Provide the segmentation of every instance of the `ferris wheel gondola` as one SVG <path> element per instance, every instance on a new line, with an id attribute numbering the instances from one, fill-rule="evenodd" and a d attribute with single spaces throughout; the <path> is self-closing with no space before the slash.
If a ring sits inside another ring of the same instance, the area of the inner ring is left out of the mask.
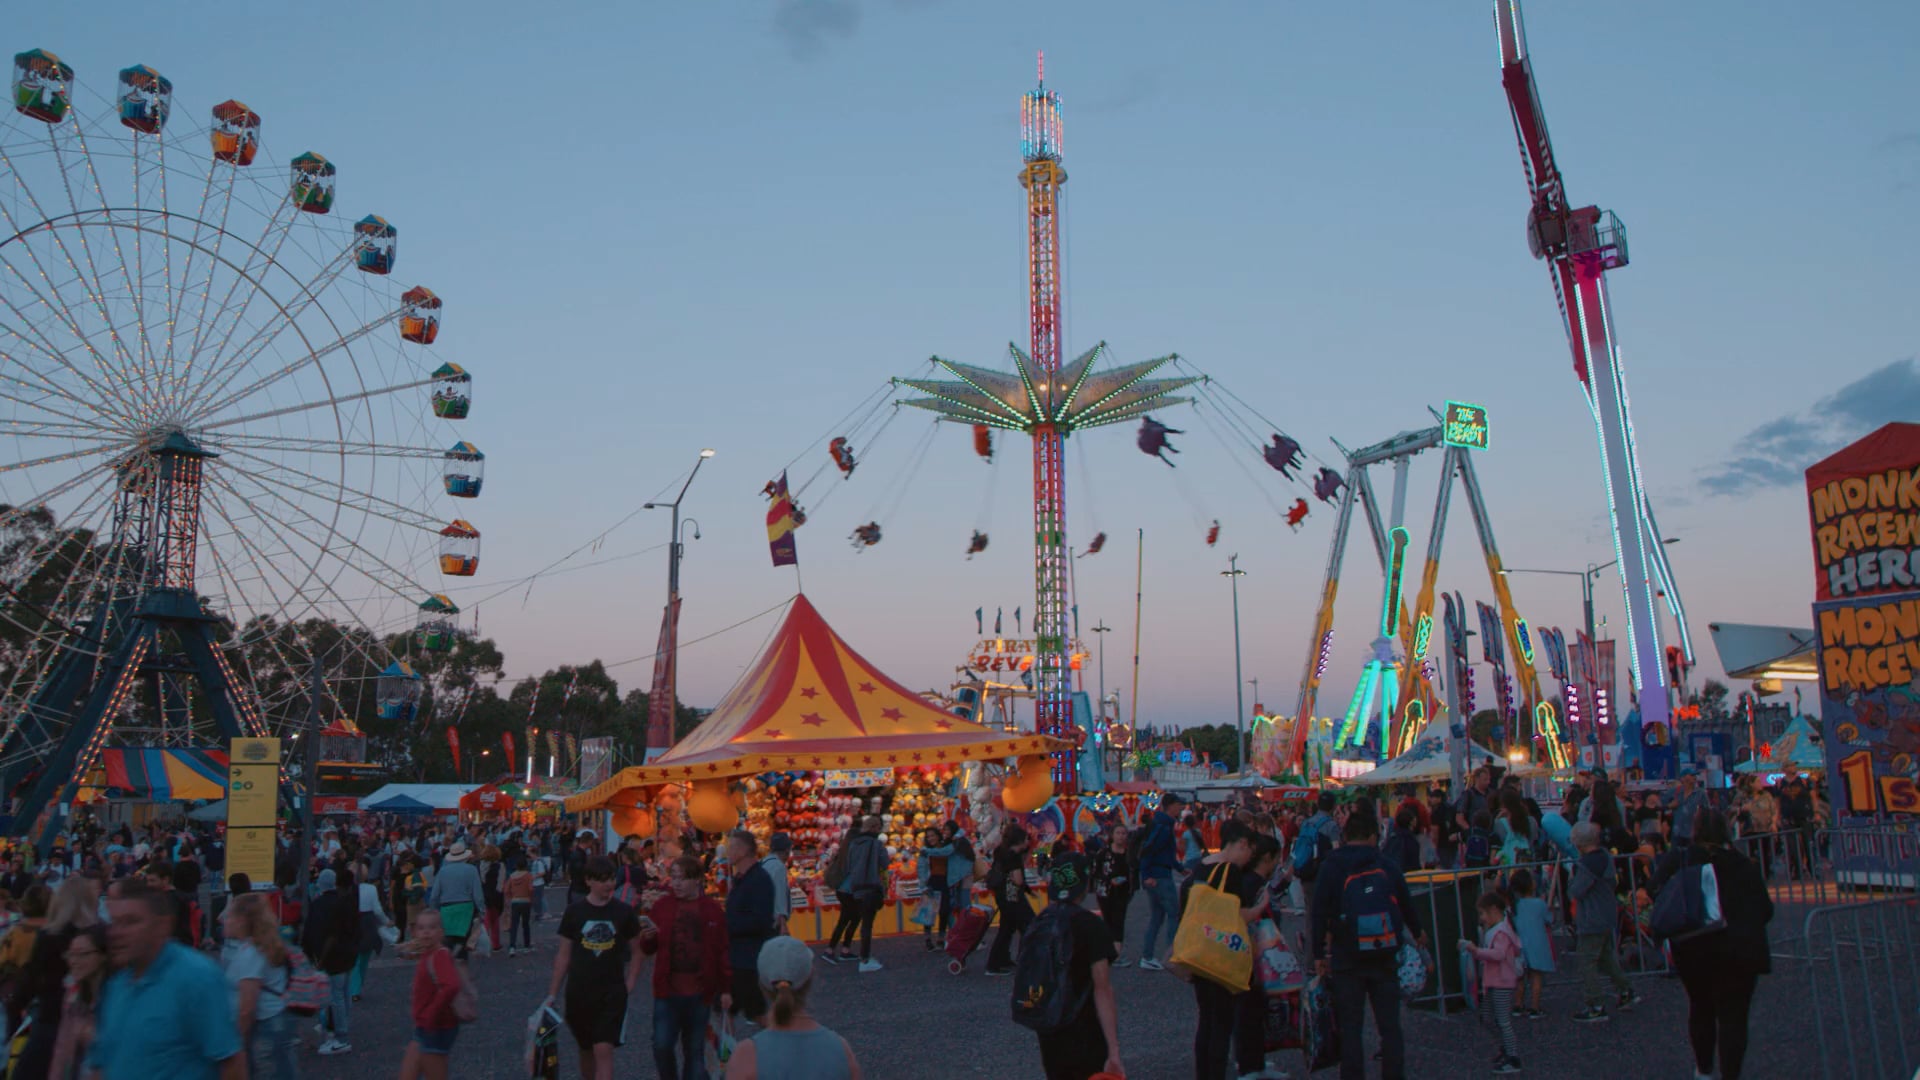
<path id="1" fill-rule="evenodd" d="M 358 653 L 377 673 L 394 662 L 382 640 L 419 632 L 416 608 L 443 553 L 438 497 L 478 495 L 480 454 L 445 425 L 470 414 L 472 375 L 432 357 L 443 305 L 430 290 L 393 281 L 398 229 L 376 214 L 351 223 L 331 214 L 342 171 L 320 154 L 305 152 L 282 168 L 252 167 L 261 150 L 262 117 L 234 98 L 212 106 L 209 126 L 182 132 L 173 82 L 145 64 L 119 70 L 112 99 L 87 100 L 71 66 L 38 48 L 14 56 L 11 109 L 0 115 L 0 715 L 0 782 L 10 794 L 28 769 L 80 775 L 114 728 L 157 742 L 205 741 L 209 719 L 229 734 L 283 734 L 304 720 L 304 671 L 322 646 L 311 637 L 313 619 L 359 629 L 323 647 Z M 153 702 L 132 691 L 149 677 L 160 686 Z"/>

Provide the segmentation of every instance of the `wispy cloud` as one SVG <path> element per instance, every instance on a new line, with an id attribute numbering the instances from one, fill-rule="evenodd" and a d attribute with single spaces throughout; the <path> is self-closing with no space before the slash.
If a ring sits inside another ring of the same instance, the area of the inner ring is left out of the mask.
<path id="1" fill-rule="evenodd" d="M 810 60 L 819 57 L 833 41 L 850 39 L 858 28 L 863 14 L 858 0 L 777 0 L 772 24 L 775 35 L 783 41 L 791 55 L 800 60 Z"/>
<path id="2" fill-rule="evenodd" d="M 1846 385 L 1803 412 L 1780 416 L 1753 429 L 1736 444 L 1728 459 L 1714 466 L 1699 483 L 1711 495 L 1737 496 L 1763 488 L 1800 482 L 1806 466 L 1887 422 L 1920 418 L 1920 367 L 1911 356 L 1883 366 Z"/>
<path id="3" fill-rule="evenodd" d="M 1123 75 L 1114 83 L 1090 96 L 1076 100 L 1073 104 L 1076 112 L 1087 114 L 1117 113 L 1126 111 L 1157 98 L 1162 90 L 1162 73 L 1156 69 L 1142 68 Z"/>

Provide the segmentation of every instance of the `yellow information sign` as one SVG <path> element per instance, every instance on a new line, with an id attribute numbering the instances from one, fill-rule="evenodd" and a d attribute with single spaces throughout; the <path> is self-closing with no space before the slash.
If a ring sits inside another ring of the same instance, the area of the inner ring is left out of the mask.
<path id="1" fill-rule="evenodd" d="M 228 873 L 245 873 L 256 883 L 273 882 L 280 763 L 281 757 L 280 740 L 272 738 L 241 738 L 231 740 L 228 780 L 226 849 Z"/>

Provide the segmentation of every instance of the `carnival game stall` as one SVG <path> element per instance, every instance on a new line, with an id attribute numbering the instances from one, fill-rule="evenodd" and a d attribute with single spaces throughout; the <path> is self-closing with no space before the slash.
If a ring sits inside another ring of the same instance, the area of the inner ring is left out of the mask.
<path id="1" fill-rule="evenodd" d="M 921 829 L 959 808 L 948 801 L 957 780 L 1000 781 L 997 801 L 1013 812 L 1039 810 L 1053 796 L 1046 754 L 1070 745 L 1056 738 L 996 731 L 943 710 L 879 671 L 845 643 L 803 594 L 796 597 L 767 647 L 701 726 L 653 763 L 628 768 L 565 801 L 568 813 L 608 811 L 615 834 L 649 836 L 684 819 L 702 834 L 719 834 L 744 824 L 763 839 L 780 830 L 796 840 L 788 875 L 794 890 L 790 928 L 797 936 L 818 940 L 831 928 L 834 894 L 818 880 L 834 846 L 858 817 L 877 812 L 893 851 L 894 903 L 882 915 L 875 932 L 899 932 L 906 928 L 905 904 L 918 891 L 899 888 L 913 879 L 912 848 Z"/>

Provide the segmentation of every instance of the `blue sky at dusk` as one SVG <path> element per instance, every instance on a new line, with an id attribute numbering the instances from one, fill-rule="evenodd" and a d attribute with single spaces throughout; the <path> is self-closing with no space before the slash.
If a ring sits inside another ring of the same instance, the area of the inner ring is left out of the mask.
<path id="1" fill-rule="evenodd" d="M 1431 423 L 1425 408 L 1453 397 L 1487 406 L 1493 447 L 1475 460 L 1507 564 L 1570 570 L 1612 558 L 1597 452 L 1544 267 L 1526 252 L 1524 179 L 1500 82 L 1489 4 L 965 4 L 948 0 L 733 0 L 725 3 L 154 5 L 108 1 L 10 11 L 6 50 L 53 49 L 99 94 L 131 62 L 159 67 L 197 124 L 213 102 L 238 96 L 262 114 L 273 154 L 318 149 L 338 164 L 343 212 L 384 214 L 402 230 L 401 276 L 447 298 L 439 353 L 476 374 L 474 413 L 461 432 L 488 453 L 487 491 L 468 515 L 487 537 L 481 577 L 456 593 L 520 675 L 597 656 L 612 663 L 651 654 L 665 591 L 665 516 L 641 513 L 543 578 L 511 585 L 574 551 L 684 475 L 703 445 L 718 450 L 690 491 L 683 639 L 699 638 L 771 607 L 793 592 L 794 574 L 768 566 L 759 487 L 793 457 L 796 483 L 824 463 L 832 424 L 890 376 L 924 374 L 929 353 L 997 367 L 1026 332 L 1024 224 L 1016 108 L 1040 47 L 1066 112 L 1068 353 L 1107 340 L 1121 363 L 1178 351 L 1323 457 Z M 1588 5 L 1555 0 L 1528 5 L 1528 39 L 1571 199 L 1615 210 L 1631 230 L 1632 266 L 1609 277 L 1642 461 L 1708 675 L 1718 673 L 1708 622 L 1809 624 L 1811 565 L 1799 470 L 1884 421 L 1920 417 L 1911 259 L 1920 215 L 1920 4 L 1697 3 Z M 1158 415 L 1184 434 L 1173 471 L 1134 450 L 1130 426 L 1075 437 L 1067 480 L 1073 546 L 1105 530 L 1108 548 L 1076 563 L 1081 627 L 1109 623 L 1108 684 L 1127 677 L 1137 529 L 1146 529 L 1141 722 L 1231 721 L 1235 694 L 1226 557 L 1240 554 L 1245 671 L 1270 709 L 1292 711 L 1334 518 L 1324 506 L 1291 533 L 1272 509 L 1300 495 L 1188 405 Z M 986 467 L 956 426 L 937 431 L 922 468 L 908 470 L 929 418 L 902 414 L 842 490 L 820 479 L 798 542 L 808 596 L 855 646 L 908 685 L 945 687 L 974 638 L 973 609 L 1032 609 L 1028 455 L 1012 442 Z M 1323 712 L 1345 705 L 1378 609 L 1381 579 L 1370 546 L 1353 538 Z M 763 619 L 685 649 L 681 696 L 698 705 L 716 701 L 772 629 Z M 1463 499 L 1455 499 L 1440 585 L 1491 600 Z M 1535 625 L 1578 625 L 1575 579 L 1515 576 L 1516 600 Z M 1407 507 L 1416 551 L 1424 549 L 1439 458 L 1417 460 Z M 857 554 L 845 536 L 870 518 L 884 525 L 883 543 Z M 1620 627 L 1618 579 L 1605 577 L 1600 610 Z M 615 668 L 623 687 L 645 684 L 649 662 Z M 973 529 L 992 534 L 988 553 L 963 559 Z"/>

